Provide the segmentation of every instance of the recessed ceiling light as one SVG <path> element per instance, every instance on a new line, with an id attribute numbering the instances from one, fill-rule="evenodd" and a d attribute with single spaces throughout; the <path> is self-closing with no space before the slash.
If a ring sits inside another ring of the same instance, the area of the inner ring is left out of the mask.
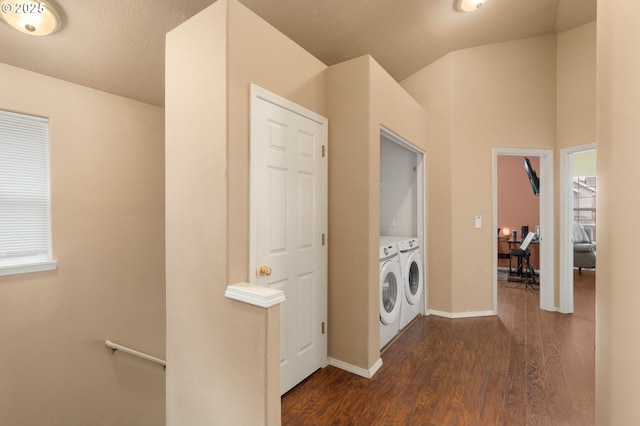
<path id="1" fill-rule="evenodd" d="M 43 36 L 53 33 L 59 29 L 61 24 L 61 15 L 50 1 L 42 0 L 25 0 L 17 2 L 3 2 L 0 6 L 0 18 L 15 29 L 26 34 L 36 36 Z"/>
<path id="2" fill-rule="evenodd" d="M 476 10 L 485 4 L 488 0 L 456 0 L 456 4 L 455 6 L 458 11 L 463 12 L 471 12 Z"/>

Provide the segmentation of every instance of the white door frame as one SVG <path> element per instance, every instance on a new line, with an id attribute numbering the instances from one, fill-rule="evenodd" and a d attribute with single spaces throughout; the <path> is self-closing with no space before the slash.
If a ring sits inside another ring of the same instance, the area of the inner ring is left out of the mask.
<path id="1" fill-rule="evenodd" d="M 416 186 L 417 198 L 417 218 L 416 237 L 420 240 L 423 270 L 422 276 L 423 280 L 423 314 L 428 315 L 428 267 L 427 263 L 428 255 L 427 232 L 426 226 L 427 220 L 427 197 L 425 192 L 426 184 L 426 153 L 389 129 L 381 125 L 380 130 L 381 140 L 384 136 L 388 140 L 397 144 L 413 152 L 417 155 L 416 175 L 418 177 Z"/>
<path id="2" fill-rule="evenodd" d="M 498 200 L 497 191 L 498 183 L 497 168 L 498 156 L 536 156 L 540 158 L 540 270 L 540 308 L 549 311 L 556 311 L 554 300 L 555 293 L 554 276 L 554 205 L 553 150 L 510 148 L 492 148 L 493 162 L 492 166 L 493 186 L 493 230 L 498 230 Z M 497 251 L 496 234 L 492 232 L 493 259 L 493 310 L 497 315 Z"/>
<path id="3" fill-rule="evenodd" d="M 318 114 L 254 84 L 250 84 L 250 117 L 251 133 L 253 133 L 253 123 L 251 119 L 255 114 L 259 99 L 273 104 L 321 124 L 323 129 L 323 144 L 328 148 L 328 119 Z M 251 178 L 250 183 L 250 191 L 249 208 L 250 212 L 249 235 L 249 256 L 248 270 L 249 283 L 257 284 L 256 238 L 257 222 L 257 211 L 252 204 L 255 188 L 251 187 Z M 327 236 L 328 226 L 328 161 L 323 161 L 322 191 L 323 213 L 321 221 L 322 225 L 322 232 Z M 322 317 L 325 324 L 327 324 L 327 308 L 328 292 L 327 288 L 328 266 L 328 243 L 323 245 L 323 278 L 321 283 L 322 303 Z M 327 342 L 328 333 L 324 332 L 320 344 L 322 348 L 322 367 L 326 366 L 328 361 Z M 253 160 L 250 154 L 250 174 L 254 167 Z M 255 138 L 250 136 L 250 147 Z"/>
<path id="4" fill-rule="evenodd" d="M 563 313 L 573 313 L 574 307 L 573 282 L 573 246 L 572 237 L 573 207 L 572 181 L 573 173 L 573 154 L 596 149 L 596 143 L 560 149 L 560 184 L 559 253 L 560 257 L 559 262 L 559 311 Z"/>

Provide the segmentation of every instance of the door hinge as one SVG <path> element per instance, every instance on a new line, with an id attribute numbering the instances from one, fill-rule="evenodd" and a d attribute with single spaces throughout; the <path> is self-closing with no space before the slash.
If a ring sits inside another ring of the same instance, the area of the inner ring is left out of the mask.
<path id="1" fill-rule="evenodd" d="M 322 244 L 324 247 L 325 243 L 325 235 L 323 232 L 322 237 Z"/>
<path id="2" fill-rule="evenodd" d="M 322 157 L 325 157 L 325 145 L 322 145 Z"/>
<path id="3" fill-rule="evenodd" d="M 322 334 L 325 334 L 325 322 L 322 322 L 321 325 L 321 330 Z"/>

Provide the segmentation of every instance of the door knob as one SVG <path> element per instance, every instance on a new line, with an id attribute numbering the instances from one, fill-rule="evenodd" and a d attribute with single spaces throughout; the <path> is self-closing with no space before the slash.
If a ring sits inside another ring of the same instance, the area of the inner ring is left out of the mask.
<path id="1" fill-rule="evenodd" d="M 268 266 L 262 265 L 258 270 L 259 275 L 262 276 L 270 276 L 272 271 L 270 267 Z"/>

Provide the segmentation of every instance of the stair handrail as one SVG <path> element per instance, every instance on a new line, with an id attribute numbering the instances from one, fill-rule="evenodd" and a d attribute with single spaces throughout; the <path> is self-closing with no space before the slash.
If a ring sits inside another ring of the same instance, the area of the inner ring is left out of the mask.
<path id="1" fill-rule="evenodd" d="M 111 349 L 114 354 L 118 350 L 137 357 L 156 363 L 162 365 L 166 370 L 166 361 L 162 359 L 152 356 L 136 350 L 110 341 L 111 340 L 106 340 L 105 345 Z"/>

